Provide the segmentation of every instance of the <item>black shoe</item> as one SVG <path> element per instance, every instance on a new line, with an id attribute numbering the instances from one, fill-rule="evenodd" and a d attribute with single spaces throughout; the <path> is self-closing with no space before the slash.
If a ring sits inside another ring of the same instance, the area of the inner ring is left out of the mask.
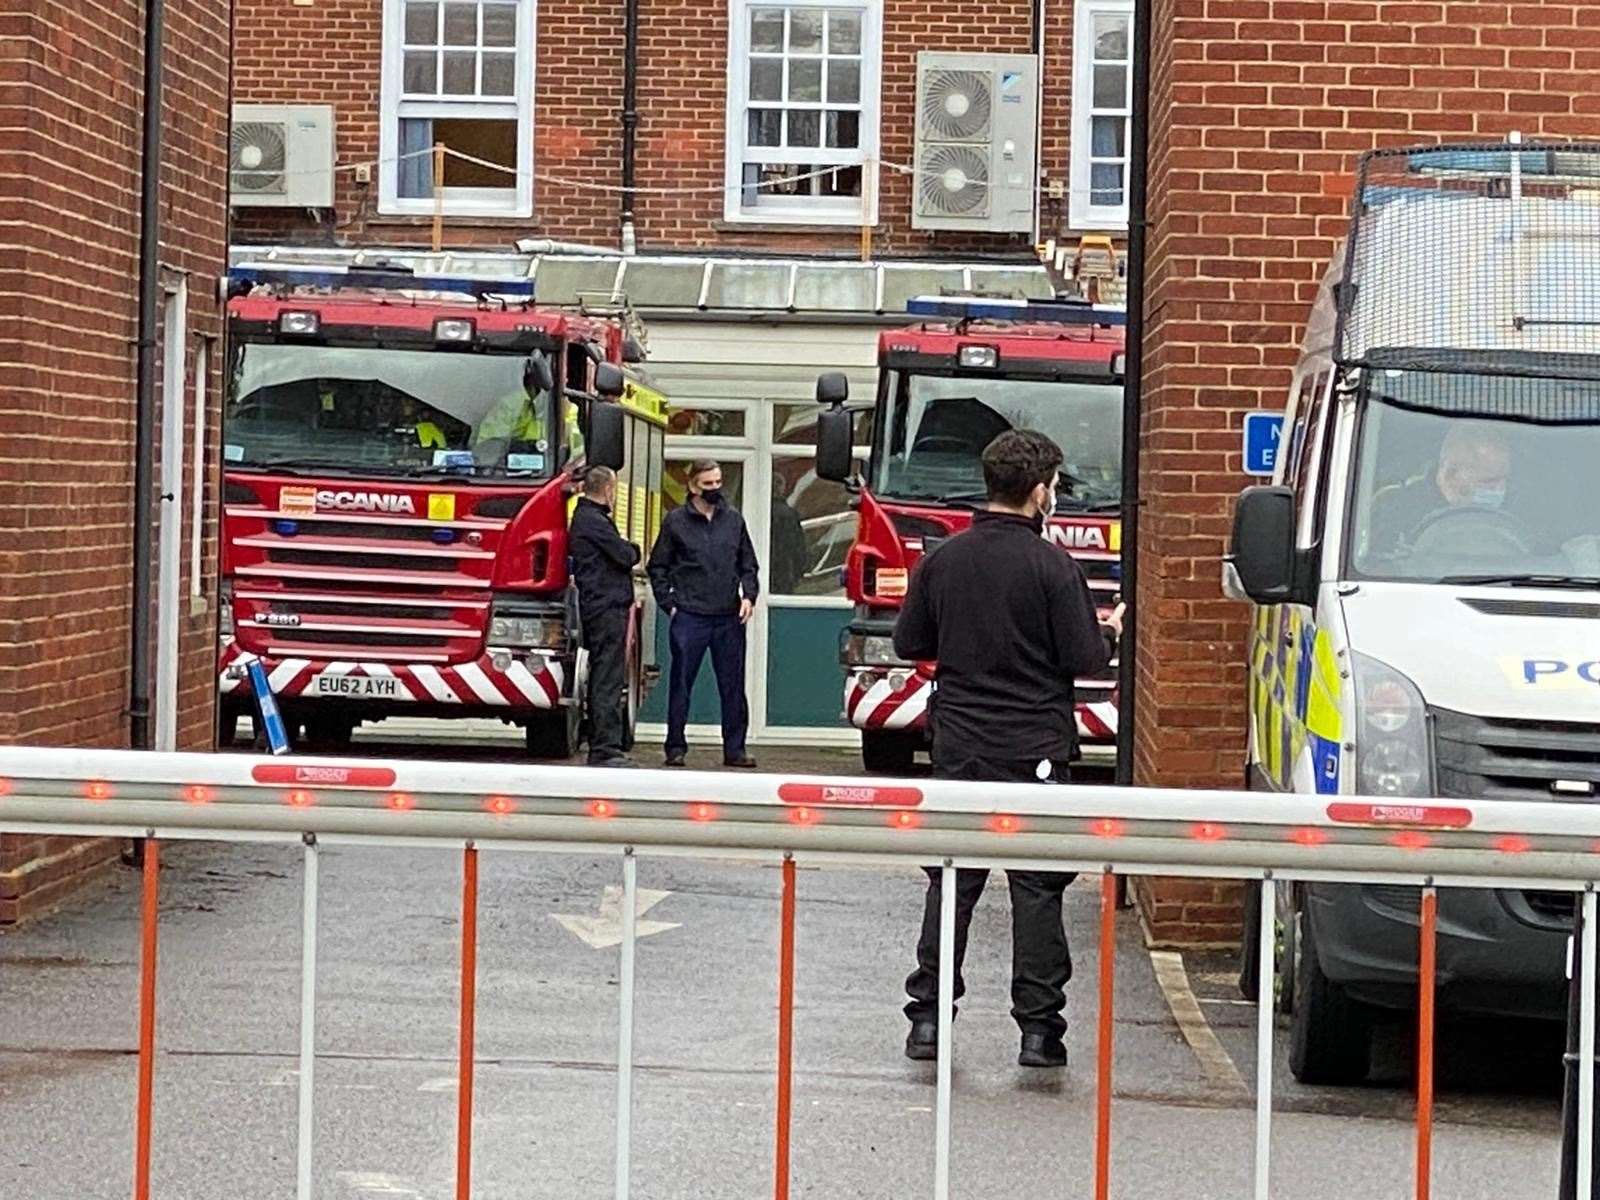
<path id="1" fill-rule="evenodd" d="M 1067 1052 L 1061 1037 L 1049 1034 L 1025 1033 L 1022 1037 L 1018 1062 L 1020 1066 L 1035 1068 L 1061 1068 L 1067 1065 Z"/>
<path id="2" fill-rule="evenodd" d="M 747 754 L 724 758 L 724 766 L 729 768 L 744 769 L 755 769 L 758 765 L 755 759 Z"/>
<path id="3" fill-rule="evenodd" d="M 685 766 L 686 753 L 683 751 L 668 751 L 665 756 L 664 762 L 664 766 L 670 768 L 680 768 Z"/>
<path id="4" fill-rule="evenodd" d="M 937 1059 L 938 1049 L 938 1028 L 935 1022 L 914 1021 L 906 1040 L 904 1053 L 907 1058 L 916 1061 L 933 1061 Z"/>

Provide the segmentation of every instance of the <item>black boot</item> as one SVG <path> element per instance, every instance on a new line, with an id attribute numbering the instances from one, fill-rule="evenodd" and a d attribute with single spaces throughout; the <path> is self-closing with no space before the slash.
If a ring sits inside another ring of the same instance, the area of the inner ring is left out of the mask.
<path id="1" fill-rule="evenodd" d="M 1041 1033 L 1023 1033 L 1018 1061 L 1020 1066 L 1035 1068 L 1061 1068 L 1067 1065 L 1067 1051 L 1060 1036 Z"/>
<path id="2" fill-rule="evenodd" d="M 936 1023 L 924 1021 L 913 1021 L 905 1043 L 905 1057 L 915 1061 L 933 1061 L 937 1059 L 938 1051 L 938 1027 Z"/>

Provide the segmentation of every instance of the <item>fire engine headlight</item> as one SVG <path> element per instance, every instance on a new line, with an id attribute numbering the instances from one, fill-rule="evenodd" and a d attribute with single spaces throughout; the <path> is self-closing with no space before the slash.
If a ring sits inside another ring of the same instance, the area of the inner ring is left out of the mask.
<path id="1" fill-rule="evenodd" d="M 844 647 L 847 664 L 854 666 L 885 667 L 906 667 L 911 666 L 896 655 L 891 637 L 878 635 L 867 635 L 851 634 Z"/>
<path id="2" fill-rule="evenodd" d="M 434 323 L 433 329 L 435 341 L 441 343 L 471 343 L 475 336 L 475 322 L 467 318 L 439 318 Z"/>
<path id="3" fill-rule="evenodd" d="M 1358 790 L 1361 794 L 1386 797 L 1432 796 L 1430 737 L 1425 702 L 1412 680 L 1381 661 L 1352 652 L 1357 721 L 1356 756 Z"/>
<path id="4" fill-rule="evenodd" d="M 990 346 L 964 346 L 959 349 L 958 362 L 960 367 L 971 369 L 995 369 L 998 364 L 998 349 Z"/>
<path id="5" fill-rule="evenodd" d="M 320 317 L 315 311 L 286 311 L 279 316 L 278 329 L 280 335 L 313 337 L 320 333 Z"/>
<path id="6" fill-rule="evenodd" d="M 1111 370 L 1113 375 L 1120 377 L 1126 375 L 1126 354 L 1120 353 L 1113 356 L 1111 362 Z"/>
<path id="7" fill-rule="evenodd" d="M 557 617 L 498 610 L 492 613 L 489 628 L 489 640 L 495 647 L 516 648 L 538 648 L 561 649 L 565 640 L 564 621 Z"/>

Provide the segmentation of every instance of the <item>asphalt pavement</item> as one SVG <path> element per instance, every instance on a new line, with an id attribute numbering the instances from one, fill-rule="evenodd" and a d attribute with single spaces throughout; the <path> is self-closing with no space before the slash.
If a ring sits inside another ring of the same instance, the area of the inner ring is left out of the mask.
<path id="1" fill-rule="evenodd" d="M 154 1195 L 165 1200 L 246 1200 L 294 1196 L 301 884 L 298 847 L 185 845 L 163 851 Z M 323 850 L 317 1021 L 315 1195 L 324 1200 L 454 1196 L 460 854 L 449 850 Z M 486 852 L 482 854 L 474 1179 L 478 1200 L 611 1197 L 619 953 L 607 940 L 606 890 L 621 882 L 616 859 Z M 653 1200 L 772 1195 L 779 870 L 717 861 L 643 858 L 638 883 L 648 907 L 638 948 L 633 1196 Z M 818 1198 L 930 1196 L 933 1176 L 933 1066 L 903 1059 L 900 1005 L 922 903 L 919 873 L 831 869 L 799 872 L 793 1196 Z M 23 1200 L 121 1199 L 129 1194 L 135 1072 L 139 877 L 119 868 L 50 916 L 0 936 L 0 1198 Z M 1153 961 L 1131 910 L 1118 915 L 1113 1196 L 1203 1199 L 1249 1196 L 1252 1174 L 1254 1009 L 1239 1000 L 1222 958 Z M 1077 975 L 1069 990 L 1071 1068 L 1061 1073 L 1021 1070 L 1008 1009 L 1009 917 L 999 879 L 977 909 L 956 1044 L 952 1196 L 1092 1195 L 1097 889 L 1087 880 L 1068 889 L 1068 919 Z M 1436 1197 L 1553 1200 L 1557 1165 L 1559 1038 L 1506 1025 L 1446 1032 L 1435 1152 Z M 1273 1196 L 1297 1200 L 1410 1196 L 1413 1140 L 1404 1036 L 1394 1037 L 1389 1079 L 1363 1089 L 1303 1089 L 1289 1080 L 1278 1037 Z M 767 764 L 785 769 L 851 769 L 846 754 L 769 752 Z M 1179 1029 L 1172 996 L 1181 984 L 1205 1028 Z"/>

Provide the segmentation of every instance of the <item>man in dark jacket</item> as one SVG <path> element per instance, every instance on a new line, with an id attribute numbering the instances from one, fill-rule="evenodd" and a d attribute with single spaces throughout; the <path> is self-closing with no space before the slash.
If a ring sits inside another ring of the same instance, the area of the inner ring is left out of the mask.
<path id="1" fill-rule="evenodd" d="M 722 468 L 710 459 L 693 463 L 688 478 L 689 501 L 665 516 L 647 568 L 658 606 L 670 619 L 669 641 L 671 653 L 665 766 L 683 767 L 687 751 L 686 727 L 692 689 L 709 648 L 719 691 L 725 765 L 751 769 L 757 765 L 747 752 L 748 707 L 744 687 L 745 661 L 745 628 L 759 593 L 758 564 L 744 519 L 722 496 Z"/>
<path id="2" fill-rule="evenodd" d="M 1044 522 L 1053 511 L 1063 454 L 1053 441 L 1037 432 L 1016 429 L 999 435 L 982 454 L 989 504 L 968 530 L 938 545 L 915 567 L 893 637 L 896 654 L 907 661 L 937 661 L 936 692 L 930 711 L 934 776 L 940 779 L 1017 782 L 1063 782 L 1076 745 L 1074 677 L 1101 670 L 1108 662 L 1121 613 L 1103 630 L 1085 579 L 1074 560 L 1041 537 Z M 1009 871 L 1013 926 L 1013 1016 L 1022 1031 L 1020 1065 L 1032 1067 L 1065 1066 L 1064 987 L 1072 972 L 1062 915 L 1062 894 L 1073 875 L 1059 872 Z M 918 967 L 907 980 L 908 1058 L 936 1058 L 941 873 L 929 868 L 930 883 L 917 950 Z M 956 873 L 955 997 L 964 992 L 961 968 L 972 911 L 985 886 L 988 871 L 963 869 Z"/>
<path id="3" fill-rule="evenodd" d="M 626 731 L 626 636 L 634 598 L 632 569 L 641 559 L 641 551 L 622 537 L 610 516 L 617 486 L 617 475 L 609 467 L 590 467 L 570 522 L 569 547 L 579 599 L 579 611 L 584 644 L 588 652 L 588 706 L 591 726 L 589 760 L 590 765 L 632 765 L 624 755 Z"/>

